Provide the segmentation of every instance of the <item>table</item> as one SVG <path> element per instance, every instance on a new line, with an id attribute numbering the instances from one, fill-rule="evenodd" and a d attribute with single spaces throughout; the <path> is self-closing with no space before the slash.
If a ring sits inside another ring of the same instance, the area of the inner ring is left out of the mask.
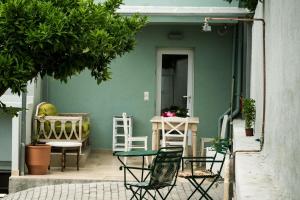
<path id="1" fill-rule="evenodd" d="M 145 161 L 145 157 L 148 156 L 153 156 L 157 155 L 158 150 L 136 150 L 138 151 L 133 151 L 115 152 L 113 155 L 118 157 L 118 159 L 121 163 L 123 165 L 124 171 L 124 184 L 126 188 L 126 171 L 124 170 L 128 170 L 130 174 L 134 177 L 136 181 L 140 182 L 145 181 L 148 175 L 144 178 L 144 171 L 149 168 L 144 168 Z M 142 168 L 134 167 L 129 167 L 124 163 L 120 157 L 139 157 L 142 156 Z M 142 170 L 141 179 L 138 179 L 131 170 L 132 169 L 140 169 Z M 122 170 L 122 167 L 120 167 L 120 170 Z"/>
<path id="2" fill-rule="evenodd" d="M 159 132 L 162 128 L 161 119 L 163 117 L 159 116 L 154 116 L 150 121 L 152 124 L 152 149 L 154 150 L 158 150 L 159 148 L 160 141 Z M 188 120 L 188 129 L 191 130 L 192 134 L 192 156 L 195 157 L 197 156 L 197 127 L 199 123 L 199 118 L 197 117 L 189 117 Z M 178 123 L 182 122 L 181 120 L 185 118 L 183 118 L 177 117 L 178 121 Z"/>
<path id="3" fill-rule="evenodd" d="M 56 141 L 52 142 L 47 142 L 46 144 L 50 145 L 52 147 L 59 149 L 61 149 L 61 171 L 63 172 L 65 168 L 66 164 L 66 153 L 68 152 L 72 152 L 76 151 L 77 155 L 77 170 L 79 170 L 79 159 L 80 151 L 82 144 L 83 143 L 77 142 L 63 142 Z"/>

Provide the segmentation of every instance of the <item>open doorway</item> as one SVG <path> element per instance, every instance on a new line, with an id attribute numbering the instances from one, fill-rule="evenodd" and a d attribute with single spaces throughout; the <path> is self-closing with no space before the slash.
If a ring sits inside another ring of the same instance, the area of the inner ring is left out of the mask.
<path id="1" fill-rule="evenodd" d="M 157 75 L 157 99 L 156 114 L 160 116 L 161 112 L 171 107 L 185 108 L 188 109 L 188 114 L 193 117 L 193 54 L 192 50 L 186 50 L 167 49 L 169 50 L 160 49 L 158 52 Z"/>

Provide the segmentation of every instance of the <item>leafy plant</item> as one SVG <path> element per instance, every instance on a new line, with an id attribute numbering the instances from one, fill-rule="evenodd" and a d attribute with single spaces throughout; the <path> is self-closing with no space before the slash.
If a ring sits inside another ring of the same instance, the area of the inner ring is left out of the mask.
<path id="1" fill-rule="evenodd" d="M 173 113 L 175 116 L 180 117 L 189 117 L 188 113 L 188 109 L 184 108 L 181 108 L 177 106 L 171 106 L 170 108 L 166 108 L 162 110 L 162 114 L 164 115 L 164 113 L 169 112 Z"/>
<path id="2" fill-rule="evenodd" d="M 39 134 L 34 134 L 33 136 L 32 134 L 31 140 L 31 144 L 35 146 L 36 145 L 39 143 Z"/>
<path id="3" fill-rule="evenodd" d="M 111 73 L 109 67 L 111 60 L 133 49 L 135 42 L 135 34 L 146 24 L 146 18 L 137 15 L 131 16 L 122 16 L 115 12 L 122 2 L 122 0 L 108 0 L 101 4 L 94 3 L 94 0 L 0 0 L 0 97 L 4 94 L 7 89 L 11 89 L 13 93 L 19 94 L 25 91 L 27 82 L 39 76 L 43 77 L 47 75 L 66 83 L 71 76 L 79 74 L 83 70 L 87 69 L 91 72 L 91 76 L 96 80 L 98 84 L 111 78 Z M 5 108 L 5 104 L 1 103 L 0 108 Z"/>
<path id="4" fill-rule="evenodd" d="M 220 137 L 216 137 L 218 138 L 215 138 L 212 145 L 213 149 L 219 153 L 226 154 L 228 147 L 229 149 L 230 144 L 229 139 L 221 139 Z"/>
<path id="5" fill-rule="evenodd" d="M 247 98 L 243 99 L 243 109 L 242 111 L 244 115 L 245 119 L 245 128 L 248 129 L 252 128 L 255 120 L 256 109 L 255 106 L 255 100 L 250 98 Z"/>
<path id="6" fill-rule="evenodd" d="M 246 7 L 247 8 L 251 11 L 255 11 L 258 1 L 259 0 L 240 0 L 240 3 L 242 7 Z M 233 1 L 231 0 L 224 0 L 230 3 Z"/>

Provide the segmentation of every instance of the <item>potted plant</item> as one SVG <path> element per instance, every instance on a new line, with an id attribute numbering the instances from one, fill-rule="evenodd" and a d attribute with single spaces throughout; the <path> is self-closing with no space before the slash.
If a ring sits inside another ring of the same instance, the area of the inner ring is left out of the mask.
<path id="1" fill-rule="evenodd" d="M 165 117 L 182 117 L 186 118 L 184 117 L 189 117 L 188 111 L 189 110 L 185 108 L 181 108 L 177 106 L 171 106 L 171 107 L 163 109 L 161 115 Z"/>
<path id="2" fill-rule="evenodd" d="M 255 105 L 255 100 L 250 98 L 245 98 L 243 101 L 243 110 L 242 110 L 245 120 L 245 126 L 246 136 L 253 136 L 253 127 L 255 119 L 256 110 Z"/>
<path id="3" fill-rule="evenodd" d="M 25 146 L 25 162 L 26 164 L 28 169 L 28 173 L 32 175 L 42 175 L 47 174 L 49 165 L 50 165 L 51 150 L 51 146 L 46 144 L 38 144 L 38 135 L 33 135 L 31 144 Z"/>
<path id="4" fill-rule="evenodd" d="M 226 154 L 227 151 L 230 147 L 230 142 L 228 138 L 221 139 L 220 137 L 216 137 L 213 141 L 212 148 L 219 153 Z"/>

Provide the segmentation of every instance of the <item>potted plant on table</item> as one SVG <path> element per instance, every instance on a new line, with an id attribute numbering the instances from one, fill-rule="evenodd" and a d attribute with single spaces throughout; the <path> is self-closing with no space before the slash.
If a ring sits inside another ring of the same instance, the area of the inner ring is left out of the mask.
<path id="1" fill-rule="evenodd" d="M 255 119 L 256 110 L 255 105 L 255 100 L 250 98 L 247 98 L 243 100 L 243 110 L 242 110 L 245 120 L 245 126 L 246 136 L 253 136 L 253 127 Z"/>
<path id="2" fill-rule="evenodd" d="M 161 116 L 166 117 L 189 117 L 188 111 L 189 110 L 185 108 L 181 108 L 177 106 L 171 106 L 171 107 L 163 109 L 162 112 Z"/>
<path id="3" fill-rule="evenodd" d="M 38 135 L 33 135 L 31 144 L 25 146 L 25 162 L 27 166 L 28 170 L 28 173 L 32 175 L 42 175 L 47 174 L 49 165 L 50 165 L 51 150 L 51 146 L 46 144 L 38 144 L 38 139 L 39 139 Z"/>

